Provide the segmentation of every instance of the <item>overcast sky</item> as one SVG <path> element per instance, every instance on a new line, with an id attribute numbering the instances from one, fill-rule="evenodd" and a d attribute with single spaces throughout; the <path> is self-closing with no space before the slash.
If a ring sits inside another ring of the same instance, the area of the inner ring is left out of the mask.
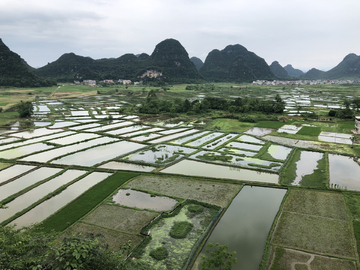
<path id="1" fill-rule="evenodd" d="M 82 56 L 89 56 L 95 59 L 118 57 L 126 53 L 152 53 L 156 45 L 167 38 L 177 39 L 186 49 L 190 57 L 196 56 L 204 61 L 208 53 L 215 48 L 221 50 L 231 44 L 240 44 L 264 59 L 269 65 L 274 61 L 278 61 L 283 66 L 290 64 L 305 71 L 313 67 L 323 70 L 328 70 L 334 67 L 349 53 L 360 54 L 360 0 L 354 0 L 192 0 L 25 0 L 0 0 L 0 37 L 7 46 L 22 57 L 33 67 L 40 67 L 59 58 L 64 53 L 72 52 Z"/>

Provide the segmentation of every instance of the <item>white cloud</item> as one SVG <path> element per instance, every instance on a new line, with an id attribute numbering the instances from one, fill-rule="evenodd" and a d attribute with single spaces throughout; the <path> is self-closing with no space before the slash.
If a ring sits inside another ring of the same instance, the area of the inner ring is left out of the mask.
<path id="1" fill-rule="evenodd" d="M 151 54 L 156 44 L 169 37 L 179 40 L 191 56 L 196 56 L 204 60 L 209 52 L 214 49 L 221 49 L 230 44 L 240 44 L 264 58 L 269 64 L 276 59 L 284 66 L 290 62 L 295 68 L 308 69 L 315 67 L 321 69 L 331 69 L 350 52 L 359 54 L 360 37 L 358 33 L 360 18 L 357 13 L 360 8 L 360 1 L 356 0 L 258 0 L 248 1 L 226 0 L 221 1 L 209 0 L 179 0 L 175 1 L 155 0 L 151 1 L 139 0 L 54 0 L 50 1 L 40 0 L 1 0 L 0 5 L 0 36 L 11 49 L 19 54 L 33 66 L 41 66 L 58 58 L 64 53 L 72 51 L 80 55 L 89 56 L 93 58 L 118 57 L 126 53 L 139 53 L 144 52 Z"/>

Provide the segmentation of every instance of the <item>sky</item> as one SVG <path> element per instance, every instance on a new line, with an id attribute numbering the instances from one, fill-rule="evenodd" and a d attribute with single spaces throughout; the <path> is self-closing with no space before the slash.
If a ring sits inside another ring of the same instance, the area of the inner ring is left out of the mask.
<path id="1" fill-rule="evenodd" d="M 157 44 L 168 38 L 173 38 L 179 41 L 187 51 L 190 57 L 195 56 L 204 61 L 209 52 L 215 49 L 223 50 L 227 45 L 240 44 L 264 59 L 269 65 L 276 60 L 283 66 L 289 64 L 304 71 L 315 68 L 326 71 L 336 66 L 349 53 L 360 54 L 360 0 L 352 0 L 200 0 L 60 0 L 0 0 L 0 37 L 5 44 L 34 67 L 41 67 L 58 59 L 62 54 L 72 52 L 78 55 L 90 57 L 94 59 L 107 58 L 116 58 L 126 53 L 138 54 L 143 53 L 151 54 Z"/>

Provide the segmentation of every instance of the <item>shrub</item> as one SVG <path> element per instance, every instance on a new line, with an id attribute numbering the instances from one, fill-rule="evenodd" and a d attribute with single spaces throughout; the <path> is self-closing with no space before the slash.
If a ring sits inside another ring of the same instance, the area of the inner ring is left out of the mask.
<path id="1" fill-rule="evenodd" d="M 163 247 L 160 247 L 155 249 L 150 252 L 150 256 L 156 260 L 161 260 L 165 259 L 168 255 L 168 253 L 167 249 Z"/>
<path id="2" fill-rule="evenodd" d="M 203 206 L 199 205 L 191 205 L 188 207 L 188 211 L 192 212 L 193 213 L 199 213 L 203 212 L 204 208 Z"/>
<path id="3" fill-rule="evenodd" d="M 194 225 L 186 221 L 183 221 L 175 223 L 170 232 L 170 235 L 172 238 L 179 239 L 185 238 L 188 233 L 192 230 L 193 226 Z"/>

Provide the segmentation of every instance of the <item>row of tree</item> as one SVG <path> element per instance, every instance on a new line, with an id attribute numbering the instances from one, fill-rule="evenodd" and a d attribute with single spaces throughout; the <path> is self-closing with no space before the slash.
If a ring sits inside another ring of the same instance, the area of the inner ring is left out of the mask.
<path id="1" fill-rule="evenodd" d="M 231 113 L 246 113 L 251 112 L 276 113 L 281 114 L 285 108 L 285 104 L 279 95 L 275 96 L 275 100 L 265 100 L 249 97 L 241 98 L 237 98 L 233 100 L 229 100 L 224 98 L 214 97 L 205 97 L 202 101 L 196 100 L 191 102 L 187 99 L 184 100 L 177 98 L 172 101 L 168 100 L 159 100 L 155 91 L 151 90 L 148 94 L 146 100 L 139 109 L 140 113 L 152 114 L 165 113 L 185 113 L 191 111 L 198 113 L 205 113 L 211 110 L 220 110 L 227 111 Z"/>

